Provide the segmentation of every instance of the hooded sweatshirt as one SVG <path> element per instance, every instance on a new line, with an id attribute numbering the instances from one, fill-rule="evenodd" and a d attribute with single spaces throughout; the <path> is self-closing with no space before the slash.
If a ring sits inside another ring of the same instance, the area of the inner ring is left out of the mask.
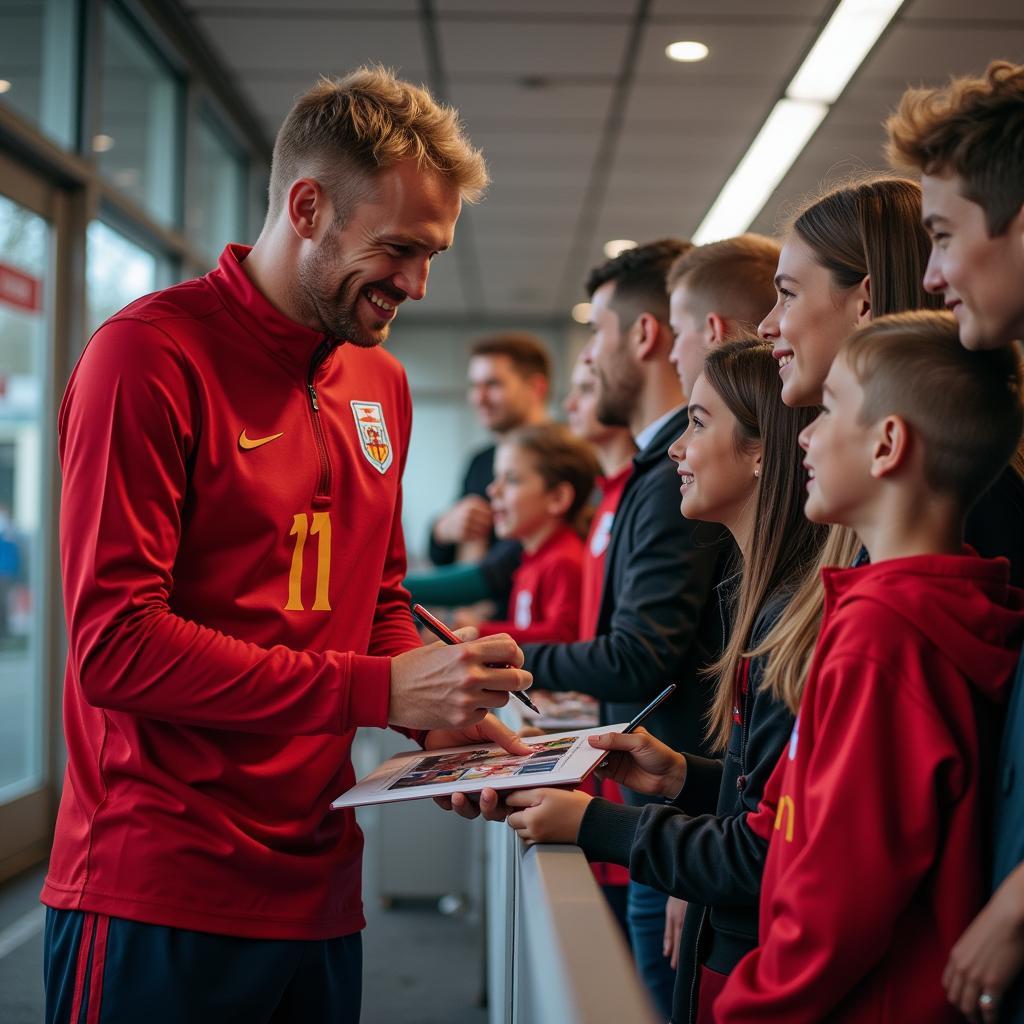
<path id="1" fill-rule="evenodd" d="M 760 897 L 759 947 L 740 962 L 714 1006 L 716 1021 L 796 1024 L 823 1021 L 905 1024 L 963 1020 L 946 999 L 941 977 L 951 948 L 983 904 L 987 887 L 986 821 L 1000 705 L 1004 704 L 1024 633 L 1024 593 L 1009 586 L 1006 559 L 977 559 L 969 549 L 963 556 L 912 556 L 852 569 L 824 570 L 825 605 L 821 630 L 794 730 L 749 827 L 770 841 Z"/>

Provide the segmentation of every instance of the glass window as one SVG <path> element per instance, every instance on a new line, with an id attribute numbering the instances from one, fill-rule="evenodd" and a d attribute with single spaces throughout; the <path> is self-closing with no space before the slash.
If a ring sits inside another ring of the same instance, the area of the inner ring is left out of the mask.
<path id="1" fill-rule="evenodd" d="M 204 112 L 197 120 L 195 137 L 193 174 L 191 178 L 192 196 L 189 204 L 188 231 L 198 248 L 214 263 L 228 242 L 243 242 L 247 239 L 244 222 L 247 204 L 247 187 L 246 164 L 242 155 L 229 144 L 225 132 L 210 115 Z"/>
<path id="2" fill-rule="evenodd" d="M 103 176 L 146 210 L 154 219 L 163 224 L 174 225 L 179 222 L 179 150 L 182 99 L 179 82 L 156 53 L 116 9 L 106 4 L 103 19 L 103 47 L 100 127 L 91 144 Z"/>
<path id="3" fill-rule="evenodd" d="M 68 148 L 75 145 L 77 80 L 78 3 L 74 0 L 37 0 L 27 3 L 15 3 L 10 0 L 0 0 L 0 101 L 40 127 L 43 131 Z"/>
<path id="4" fill-rule="evenodd" d="M 101 221 L 92 221 L 87 230 L 87 301 L 90 333 L 108 318 L 134 300 L 157 289 L 165 282 L 158 257 Z"/>
<path id="5" fill-rule="evenodd" d="M 36 787 L 42 776 L 42 738 L 41 626 L 45 500 L 44 457 L 44 387 L 49 357 L 48 298 L 46 291 L 49 261 L 50 226 L 44 219 L 4 196 L 0 196 L 0 804 Z"/>

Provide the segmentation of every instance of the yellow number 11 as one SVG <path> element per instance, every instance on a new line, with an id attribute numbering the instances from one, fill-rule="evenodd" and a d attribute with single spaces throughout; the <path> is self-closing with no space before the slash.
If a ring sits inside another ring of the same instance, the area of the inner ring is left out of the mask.
<path id="1" fill-rule="evenodd" d="M 309 518 L 305 513 L 295 514 L 289 536 L 296 537 L 289 577 L 288 600 L 284 610 L 304 610 L 301 588 L 303 569 L 303 553 L 308 534 L 318 535 L 316 587 L 312 611 L 330 611 L 329 588 L 331 557 L 331 526 L 329 512 L 317 512 L 312 514 L 312 526 L 309 525 Z"/>

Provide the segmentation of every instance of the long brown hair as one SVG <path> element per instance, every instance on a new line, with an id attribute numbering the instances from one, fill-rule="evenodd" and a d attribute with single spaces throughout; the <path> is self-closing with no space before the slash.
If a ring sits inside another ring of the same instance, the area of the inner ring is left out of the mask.
<path id="1" fill-rule="evenodd" d="M 740 660 L 746 657 L 755 620 L 765 603 L 775 594 L 795 589 L 814 563 L 828 532 L 826 527 L 809 522 L 802 514 L 806 496 L 798 434 L 817 414 L 813 408 L 789 408 L 781 402 L 777 368 L 770 343 L 749 339 L 725 344 L 708 355 L 703 372 L 706 382 L 717 392 L 736 419 L 735 447 L 742 452 L 761 445 L 761 471 L 755 486 L 755 513 L 749 560 L 744 566 L 736 598 L 730 639 L 721 657 L 706 670 L 718 680 L 715 698 L 708 716 L 708 736 L 712 743 L 725 748 L 733 722 L 734 683 Z"/>
<path id="2" fill-rule="evenodd" d="M 872 317 L 915 309 L 942 308 L 943 297 L 925 292 L 923 280 L 931 248 L 930 240 L 921 223 L 922 211 L 921 188 L 915 181 L 897 177 L 873 177 L 832 189 L 806 206 L 793 221 L 791 230 L 811 249 L 816 260 L 829 271 L 837 289 L 845 290 L 858 284 L 868 275 Z"/>
<path id="3" fill-rule="evenodd" d="M 925 292 L 923 279 L 930 252 L 930 241 L 921 223 L 921 186 L 908 179 L 887 176 L 869 178 L 836 187 L 808 204 L 792 221 L 791 230 L 809 247 L 819 263 L 829 270 L 836 289 L 852 288 L 868 274 L 872 317 L 916 309 L 941 308 L 942 298 Z M 832 526 L 823 548 L 774 628 L 750 656 L 768 656 L 763 683 L 795 714 L 798 710 L 805 679 L 817 639 L 823 608 L 822 567 L 852 565 L 862 545 L 856 535 L 846 527 Z"/>

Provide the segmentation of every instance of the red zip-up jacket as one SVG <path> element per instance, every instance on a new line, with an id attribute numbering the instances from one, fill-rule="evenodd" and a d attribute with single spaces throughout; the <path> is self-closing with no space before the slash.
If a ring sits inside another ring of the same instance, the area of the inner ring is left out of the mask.
<path id="1" fill-rule="evenodd" d="M 984 817 L 991 792 L 1000 705 L 1005 701 L 1024 634 L 1024 592 L 1009 586 L 1009 562 L 968 555 L 919 556 L 824 572 L 825 606 L 820 634 L 791 740 L 767 786 L 763 803 L 748 824 L 770 842 L 762 883 L 758 947 L 739 963 L 714 1006 L 716 1021 L 798 1024 L 828 1020 L 848 1024 L 934 1024 L 963 1020 L 947 999 L 940 979 L 951 948 L 983 904 L 986 895 L 988 830 Z"/>
<path id="2" fill-rule="evenodd" d="M 329 811 L 330 802 L 354 781 L 349 750 L 355 727 L 387 724 L 391 656 L 420 645 L 409 614 L 401 520 L 401 477 L 408 445 L 412 407 L 404 372 L 390 354 L 340 345 L 283 317 L 251 283 L 241 266 L 248 249 L 231 245 L 207 276 L 138 300 L 103 325 L 92 338 L 71 377 L 59 415 L 59 451 L 63 473 L 61 552 L 69 647 L 64 696 L 68 765 L 43 901 L 53 908 L 85 910 L 162 925 L 247 937 L 311 939 L 348 934 L 364 926 L 360 894 L 361 834 L 351 813 Z"/>
<path id="3" fill-rule="evenodd" d="M 518 643 L 537 642 L 572 642 L 578 638 L 580 621 L 581 578 L 584 553 L 583 541 L 572 527 L 563 524 L 532 553 L 524 553 L 519 567 L 514 574 L 508 607 L 512 618 L 502 621 L 496 620 L 480 623 L 480 636 L 507 633 Z"/>

